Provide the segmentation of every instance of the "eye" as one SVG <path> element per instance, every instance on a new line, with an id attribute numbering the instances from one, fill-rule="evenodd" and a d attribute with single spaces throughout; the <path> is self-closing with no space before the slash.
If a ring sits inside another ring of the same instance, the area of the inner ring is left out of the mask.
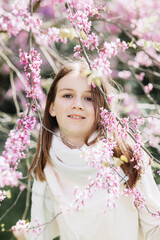
<path id="1" fill-rule="evenodd" d="M 90 102 L 92 102 L 92 98 L 90 97 L 86 97 L 85 99 Z"/>
<path id="2" fill-rule="evenodd" d="M 70 94 L 66 94 L 62 97 L 67 98 L 72 98 L 72 95 Z"/>

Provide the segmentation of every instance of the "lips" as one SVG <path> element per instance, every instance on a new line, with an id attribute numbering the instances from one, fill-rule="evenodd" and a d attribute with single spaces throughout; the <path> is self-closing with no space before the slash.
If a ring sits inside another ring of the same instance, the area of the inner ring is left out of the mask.
<path id="1" fill-rule="evenodd" d="M 76 119 L 85 119 L 85 117 L 84 116 L 72 114 L 73 115 L 68 115 L 69 118 Z"/>

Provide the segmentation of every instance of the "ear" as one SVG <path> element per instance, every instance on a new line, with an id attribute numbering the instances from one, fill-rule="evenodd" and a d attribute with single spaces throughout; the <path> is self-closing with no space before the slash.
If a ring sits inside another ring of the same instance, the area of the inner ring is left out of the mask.
<path id="1" fill-rule="evenodd" d="M 51 103 L 49 110 L 50 115 L 53 117 L 55 117 L 56 116 L 54 108 L 54 103 Z"/>

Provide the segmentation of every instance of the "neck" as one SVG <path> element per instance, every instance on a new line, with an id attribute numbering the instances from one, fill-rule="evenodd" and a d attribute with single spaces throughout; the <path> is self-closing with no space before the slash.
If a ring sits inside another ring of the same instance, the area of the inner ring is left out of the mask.
<path id="1" fill-rule="evenodd" d="M 62 136 L 61 136 L 63 143 L 72 149 L 76 149 L 77 147 L 77 149 L 81 148 L 84 144 L 84 140 L 82 139 L 78 139 L 77 137 L 73 138 L 75 137 L 69 138 Z"/>

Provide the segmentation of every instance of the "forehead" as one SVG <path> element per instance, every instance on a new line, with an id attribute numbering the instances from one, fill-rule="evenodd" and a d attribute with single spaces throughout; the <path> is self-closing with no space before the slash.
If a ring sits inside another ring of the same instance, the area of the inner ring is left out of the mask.
<path id="1" fill-rule="evenodd" d="M 62 89 L 71 89 L 79 91 L 91 91 L 91 87 L 88 83 L 86 78 L 82 77 L 81 73 L 73 71 L 71 72 L 59 80 L 59 81 L 57 85 L 57 91 L 58 91 Z"/>

